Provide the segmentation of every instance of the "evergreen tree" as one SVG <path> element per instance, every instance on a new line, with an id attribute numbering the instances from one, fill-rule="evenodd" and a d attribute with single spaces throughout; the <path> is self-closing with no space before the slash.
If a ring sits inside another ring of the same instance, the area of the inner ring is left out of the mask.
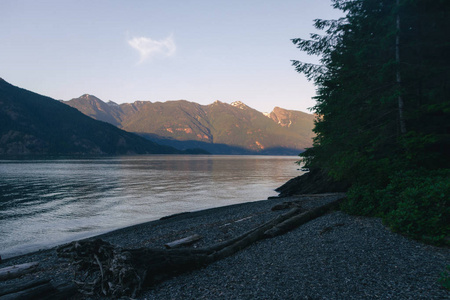
<path id="1" fill-rule="evenodd" d="M 336 20 L 315 20 L 315 28 L 325 31 L 324 35 L 312 34 L 310 39 L 293 39 L 294 44 L 302 51 L 321 56 L 321 65 L 314 65 L 293 60 L 296 70 L 315 82 L 317 89 L 315 112 L 318 116 L 314 130 L 316 134 L 314 146 L 301 155 L 309 166 L 323 169 L 336 179 L 349 181 L 353 186 L 350 194 L 353 207 L 364 206 L 367 214 L 384 213 L 397 209 L 399 204 L 392 200 L 387 208 L 382 206 L 383 197 L 373 198 L 373 191 L 385 191 L 399 174 L 421 170 L 428 172 L 438 169 L 448 169 L 444 178 L 448 178 L 450 134 L 450 46 L 449 38 L 450 1 L 400 0 L 333 0 L 333 6 L 346 12 L 346 17 Z M 448 219 L 448 201 L 443 204 Z M 363 190 L 371 191 L 364 195 Z"/>

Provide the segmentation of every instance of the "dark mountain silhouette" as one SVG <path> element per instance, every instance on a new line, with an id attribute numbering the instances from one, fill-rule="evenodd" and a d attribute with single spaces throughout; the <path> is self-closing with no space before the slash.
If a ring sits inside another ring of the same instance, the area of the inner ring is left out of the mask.
<path id="1" fill-rule="evenodd" d="M 138 101 L 133 103 L 117 104 L 111 101 L 106 103 L 92 95 L 84 95 L 64 103 L 76 108 L 90 117 L 110 123 L 127 131 L 136 133 L 158 143 L 182 149 L 197 147 L 215 154 L 269 154 L 296 155 L 308 147 L 312 147 L 312 132 L 314 116 L 300 111 L 287 110 L 277 107 L 268 116 L 238 101 L 228 104 L 218 101 L 208 105 L 202 105 L 184 100 L 162 102 Z"/>
<path id="2" fill-rule="evenodd" d="M 0 155 L 105 155 L 157 153 L 179 153 L 181 152 L 169 146 L 162 146 L 134 134 L 127 132 L 109 124 L 92 119 L 81 113 L 77 110 L 58 101 L 14 86 L 0 78 Z"/>

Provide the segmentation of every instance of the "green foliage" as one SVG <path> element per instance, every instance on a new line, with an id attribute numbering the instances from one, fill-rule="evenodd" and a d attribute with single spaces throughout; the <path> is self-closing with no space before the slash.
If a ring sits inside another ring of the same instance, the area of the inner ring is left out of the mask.
<path id="1" fill-rule="evenodd" d="M 384 222 L 395 231 L 405 234 L 412 238 L 436 244 L 445 244 L 445 238 L 450 235 L 450 169 L 435 171 L 428 171 L 424 170 L 416 171 L 399 172 L 392 176 L 389 183 L 384 187 L 377 187 L 372 184 L 354 184 L 347 193 L 347 200 L 341 205 L 344 211 L 351 214 L 382 217 Z"/>
<path id="2" fill-rule="evenodd" d="M 334 1 L 334 6 L 346 12 L 347 16 L 339 20 L 316 20 L 315 27 L 325 31 L 324 35 L 312 34 L 310 39 L 292 39 L 293 43 L 302 51 L 321 56 L 321 65 L 313 65 L 305 62 L 293 61 L 294 68 L 315 82 L 317 89 L 315 112 L 320 116 L 315 127 L 314 151 L 307 151 L 302 155 L 308 165 L 327 169 L 334 178 L 352 181 L 371 180 L 374 168 L 387 174 L 380 166 L 389 161 L 389 169 L 399 170 L 423 167 L 430 168 L 449 167 L 446 156 L 450 149 L 450 108 L 450 60 L 448 54 L 450 45 L 441 39 L 450 25 L 445 16 L 450 12 L 450 2 L 437 2 L 432 5 L 423 0 L 401 1 L 400 5 L 388 0 Z M 399 96 L 404 100 L 404 117 L 407 131 L 404 135 L 400 131 Z M 397 18 L 401 19 L 401 29 L 397 30 Z M 397 49 L 401 54 L 400 58 L 395 57 Z M 401 85 L 396 79 L 401 75 Z"/>
<path id="3" fill-rule="evenodd" d="M 440 277 L 439 281 L 442 285 L 442 286 L 448 290 L 450 290 L 450 265 L 447 265 L 446 268 L 446 270 L 441 273 L 441 277 Z"/>
<path id="4" fill-rule="evenodd" d="M 379 200 L 378 191 L 374 190 L 373 186 L 369 185 L 353 185 L 347 193 L 347 198 L 341 206 L 341 209 L 346 212 L 353 215 L 371 216 L 376 214 L 379 204 Z"/>
<path id="5" fill-rule="evenodd" d="M 383 197 L 381 202 L 380 209 L 384 215 L 384 221 L 394 230 L 408 235 L 413 238 L 439 244 L 444 243 L 446 237 L 450 235 L 450 170 L 443 170 L 439 172 L 424 172 L 424 175 L 417 172 L 410 172 L 399 174 L 383 191 Z"/>

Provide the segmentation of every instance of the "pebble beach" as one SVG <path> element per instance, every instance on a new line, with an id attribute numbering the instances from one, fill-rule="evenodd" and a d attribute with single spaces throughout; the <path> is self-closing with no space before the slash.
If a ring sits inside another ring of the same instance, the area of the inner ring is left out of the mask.
<path id="1" fill-rule="evenodd" d="M 332 211 L 283 235 L 259 241 L 231 256 L 211 264 L 204 268 L 179 275 L 141 292 L 138 299 L 450 299 L 450 291 L 443 288 L 439 282 L 440 275 L 450 263 L 450 248 L 426 245 L 392 232 L 383 225 L 380 219 L 350 216 L 339 211 Z M 124 248 L 150 247 L 163 249 L 166 243 L 195 234 L 202 236 L 200 240 L 189 247 L 204 247 L 230 239 L 272 219 L 287 210 L 271 210 L 275 206 L 286 202 L 293 203 L 307 210 L 325 204 L 342 196 L 342 194 L 320 194 L 295 196 L 258 201 L 175 215 L 158 220 L 117 230 L 97 237 Z M 76 267 L 68 260 L 57 256 L 55 248 L 6 259 L 0 264 L 0 268 L 33 261 L 40 261 L 38 271 L 18 278 L 0 282 L 0 288 L 37 279 L 48 278 L 56 282 L 76 279 Z M 80 295 L 77 299 L 90 298 Z"/>

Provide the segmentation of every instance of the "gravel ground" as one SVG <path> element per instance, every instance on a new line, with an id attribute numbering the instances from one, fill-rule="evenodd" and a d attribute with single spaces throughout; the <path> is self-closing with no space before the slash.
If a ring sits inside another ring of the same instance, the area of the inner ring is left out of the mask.
<path id="1" fill-rule="evenodd" d="M 450 261 L 449 250 L 423 245 L 387 231 L 378 219 L 352 217 L 339 212 L 334 212 L 310 222 L 280 237 L 264 240 L 233 256 L 217 262 L 204 269 L 180 276 L 165 282 L 144 294 L 142 298 L 153 299 L 377 299 L 450 299 L 450 293 L 440 287 L 438 282 L 439 274 Z"/>
<path id="2" fill-rule="evenodd" d="M 430 246 L 413 241 L 391 232 L 384 227 L 379 219 L 349 216 L 341 212 L 331 212 L 281 236 L 260 241 L 232 256 L 211 264 L 205 268 L 181 275 L 166 281 L 142 293 L 139 299 L 377 299 L 450 299 L 450 292 L 442 288 L 438 281 L 440 274 L 450 262 L 450 249 Z M 334 194 L 313 196 L 301 196 L 247 203 L 220 208 L 183 214 L 166 219 L 129 227 L 100 236 L 104 240 L 123 247 L 151 247 L 162 248 L 165 243 L 196 233 L 204 238 L 193 246 L 201 247 L 234 237 L 261 224 L 286 211 L 270 211 L 274 205 L 287 201 L 300 201 L 302 207 L 308 209 L 322 205 L 341 196 Z M 74 268 L 69 262 L 56 256 L 55 251 L 51 249 L 9 259 L 3 262 L 0 267 L 37 260 L 41 261 L 39 271 L 21 278 L 0 283 L 0 290 L 4 284 L 15 284 L 37 278 L 51 277 L 55 281 L 73 278 Z"/>

